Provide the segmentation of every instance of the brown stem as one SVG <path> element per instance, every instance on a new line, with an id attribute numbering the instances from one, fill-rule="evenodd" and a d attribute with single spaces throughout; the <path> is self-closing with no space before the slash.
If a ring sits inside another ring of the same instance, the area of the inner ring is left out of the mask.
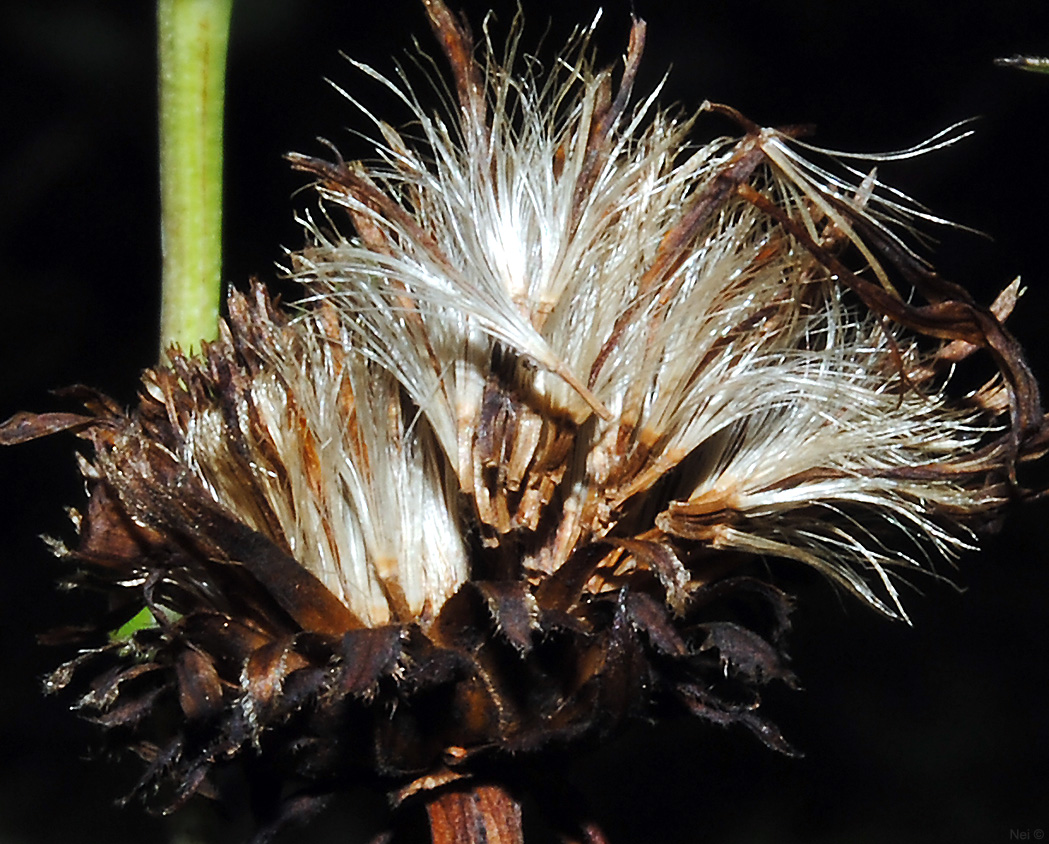
<path id="1" fill-rule="evenodd" d="M 524 844 L 520 804 L 502 787 L 490 784 L 480 785 L 467 783 L 438 793 L 427 805 L 433 844 Z"/>

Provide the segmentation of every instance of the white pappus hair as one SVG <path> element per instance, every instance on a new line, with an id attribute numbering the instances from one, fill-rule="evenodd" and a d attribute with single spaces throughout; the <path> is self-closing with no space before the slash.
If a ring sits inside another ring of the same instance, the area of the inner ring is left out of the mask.
<path id="1" fill-rule="evenodd" d="M 383 618 L 382 582 L 399 582 L 409 607 L 440 603 L 485 555 L 514 558 L 524 578 L 553 572 L 588 544 L 605 548 L 592 588 L 615 589 L 617 572 L 649 567 L 664 584 L 670 605 L 681 607 L 717 552 L 732 551 L 802 560 L 890 615 L 904 615 L 892 573 L 971 546 L 974 527 L 1004 505 L 1034 389 L 1001 324 L 1018 295 L 1014 283 L 990 310 L 930 289 L 936 278 L 901 239 L 927 212 L 877 181 L 854 171 L 795 139 L 797 131 L 759 128 L 724 106 L 703 105 L 738 121 L 745 135 L 691 145 L 694 122 L 657 109 L 656 92 L 631 105 L 632 87 L 644 41 L 644 24 L 635 21 L 622 72 L 596 68 L 588 54 L 589 30 L 576 37 L 550 73 L 517 58 L 518 27 L 502 60 L 488 35 L 477 57 L 468 33 L 437 0 L 426 6 L 453 70 L 457 101 L 433 114 L 408 83 L 353 64 L 393 92 L 413 111 L 412 139 L 374 117 L 376 160 L 368 164 L 290 156 L 295 166 L 318 176 L 326 216 L 305 221 L 311 244 L 291 255 L 290 274 L 309 288 L 312 304 L 300 324 L 315 334 L 305 378 L 335 382 L 310 387 L 310 425 L 339 466 L 337 488 L 310 491 L 344 532 L 321 557 L 324 582 L 339 582 L 347 604 L 369 619 Z M 951 367 L 980 347 L 991 349 L 1002 375 L 972 395 L 953 399 L 946 390 Z M 325 405 L 324 389 L 354 393 L 352 421 Z M 334 341 L 356 361 L 346 373 L 325 362 L 323 345 Z M 920 154 L 959 137 L 954 131 L 901 154 Z M 360 611 L 354 590 L 372 591 L 377 610 Z M 345 211 L 353 231 L 332 218 Z M 317 530 L 303 522 L 302 541 Z"/>

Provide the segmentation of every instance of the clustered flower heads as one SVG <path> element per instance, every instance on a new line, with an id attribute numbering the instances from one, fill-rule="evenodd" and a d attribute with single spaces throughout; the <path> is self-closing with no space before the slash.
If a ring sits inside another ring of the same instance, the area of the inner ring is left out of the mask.
<path id="1" fill-rule="evenodd" d="M 795 683 L 783 650 L 790 601 L 771 582 L 783 558 L 807 564 L 888 615 L 903 616 L 896 575 L 961 551 L 1019 495 L 1016 466 L 1044 451 L 1045 427 L 1036 386 L 1003 321 L 1017 298 L 1015 283 L 986 309 L 915 257 L 904 240 L 922 209 L 799 141 L 799 130 L 758 128 L 725 106 L 704 106 L 735 121 L 743 135 L 690 146 L 693 121 L 658 111 L 654 97 L 630 98 L 646 31 L 635 21 L 623 70 L 595 68 L 583 32 L 548 76 L 515 60 L 516 34 L 503 59 L 488 40 L 480 49 L 440 0 L 425 5 L 452 72 L 454 101 L 434 115 L 407 84 L 358 66 L 413 109 L 411 137 L 378 120 L 373 164 L 290 156 L 294 166 L 315 176 L 324 212 L 306 221 L 310 245 L 290 256 L 289 272 L 307 292 L 295 309 L 277 307 L 261 286 L 230 295 L 220 340 L 145 373 L 140 404 L 127 413 L 108 398 L 78 389 L 88 412 L 15 416 L 0 434 L 9 443 L 71 428 L 94 452 L 80 463 L 89 494 L 76 548 L 59 550 L 109 603 L 48 686 L 80 688 L 77 705 L 149 762 L 139 789 L 167 809 L 210 787 L 213 771 L 239 757 L 316 795 L 368 780 L 400 798 L 526 761 L 543 750 L 606 734 L 630 718 L 688 712 L 720 725 L 742 724 L 775 749 L 791 748 L 757 709 L 759 686 L 772 680 Z M 998 374 L 964 397 L 947 392 L 950 373 L 973 355 L 991 359 Z M 155 621 L 125 637 L 111 634 L 146 608 Z"/>

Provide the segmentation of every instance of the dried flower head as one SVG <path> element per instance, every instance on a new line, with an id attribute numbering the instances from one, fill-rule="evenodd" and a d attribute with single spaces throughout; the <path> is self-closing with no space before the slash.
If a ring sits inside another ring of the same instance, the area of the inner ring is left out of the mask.
<path id="1" fill-rule="evenodd" d="M 377 780 L 398 799 L 481 777 L 552 747 L 606 734 L 630 718 L 687 711 L 718 724 L 743 724 L 770 746 L 790 752 L 780 733 L 757 712 L 758 687 L 772 680 L 795 683 L 783 651 L 790 602 L 753 563 L 782 557 L 812 566 L 887 615 L 904 616 L 896 578 L 935 557 L 953 558 L 1018 495 L 1017 464 L 1043 453 L 1046 429 L 1036 385 L 1004 322 L 1019 293 L 1014 283 L 987 309 L 937 275 L 904 244 L 911 225 L 928 215 L 878 181 L 801 142 L 802 129 L 761 129 L 722 105 L 701 108 L 733 119 L 743 135 L 689 146 L 693 123 L 631 97 L 646 30 L 635 21 L 622 72 L 595 67 L 583 32 L 549 76 L 515 62 L 516 34 L 502 59 L 489 40 L 480 49 L 440 0 L 425 0 L 431 22 L 453 72 L 455 102 L 434 115 L 407 84 L 357 65 L 412 107 L 413 138 L 379 121 L 373 164 L 290 155 L 294 166 L 315 176 L 325 210 L 306 221 L 310 245 L 290 256 L 290 273 L 308 292 L 295 310 L 278 309 L 261 286 L 231 296 L 220 339 L 194 358 L 172 349 L 169 363 L 145 373 L 140 404 L 127 413 L 107 398 L 80 389 L 87 414 L 18 415 L 0 430 L 8 444 L 69 428 L 90 442 L 94 456 L 81 462 L 89 498 L 70 557 L 81 583 L 104 591 L 110 610 L 83 635 L 81 652 L 48 680 L 52 690 L 88 682 L 77 704 L 149 760 L 140 788 L 171 808 L 206 787 L 213 768 L 242 756 L 306 789 L 290 812 L 349 782 Z M 994 361 L 997 375 L 961 397 L 949 391 L 952 371 L 976 354 Z M 123 637 L 110 634 L 146 608 L 154 622 Z M 902 155 L 933 150 L 942 137 Z"/>

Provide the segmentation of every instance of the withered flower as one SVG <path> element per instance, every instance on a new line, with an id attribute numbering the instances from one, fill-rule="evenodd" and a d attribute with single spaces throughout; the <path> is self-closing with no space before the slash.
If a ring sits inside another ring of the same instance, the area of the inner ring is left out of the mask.
<path id="1" fill-rule="evenodd" d="M 87 412 L 16 416 L 0 429 L 7 444 L 70 429 L 92 445 L 81 466 L 89 494 L 75 549 L 59 549 L 76 567 L 76 583 L 105 593 L 109 610 L 80 631 L 81 651 L 48 679 L 49 689 L 77 688 L 78 707 L 148 761 L 139 790 L 166 810 L 209 788 L 213 771 L 240 758 L 287 788 L 269 829 L 351 783 L 367 782 L 427 807 L 437 841 L 521 840 L 513 772 L 549 750 L 605 735 L 632 718 L 691 713 L 719 725 L 743 725 L 776 750 L 792 749 L 757 709 L 762 684 L 795 682 L 783 649 L 790 603 L 755 563 L 784 558 L 810 565 L 889 616 L 903 616 L 896 575 L 967 549 L 1018 495 L 1017 464 L 1043 453 L 1046 430 L 1037 387 L 1004 322 L 1018 294 L 1014 283 L 987 309 L 937 275 L 904 244 L 922 209 L 801 142 L 801 129 L 760 129 L 726 106 L 704 106 L 741 126 L 743 135 L 688 147 L 694 121 L 657 111 L 654 96 L 630 100 L 646 29 L 635 21 L 622 72 L 595 68 L 583 33 L 548 78 L 482 46 L 439 0 L 425 0 L 430 20 L 451 67 L 457 101 L 447 114 L 431 114 L 408 86 L 359 67 L 408 103 L 417 119 L 410 139 L 379 120 L 375 164 L 290 156 L 294 167 L 316 176 L 325 214 L 306 222 L 311 244 L 291 257 L 290 272 L 308 291 L 296 309 L 278 308 L 261 286 L 230 295 L 221 337 L 193 358 L 172 349 L 169 364 L 145 372 L 140 403 L 127 413 L 108 398 L 78 388 Z M 998 374 L 966 396 L 949 393 L 950 374 L 974 355 L 992 360 Z M 112 634 L 147 609 L 153 621 L 125 635 Z M 565 828 L 566 841 L 599 833 Z"/>

